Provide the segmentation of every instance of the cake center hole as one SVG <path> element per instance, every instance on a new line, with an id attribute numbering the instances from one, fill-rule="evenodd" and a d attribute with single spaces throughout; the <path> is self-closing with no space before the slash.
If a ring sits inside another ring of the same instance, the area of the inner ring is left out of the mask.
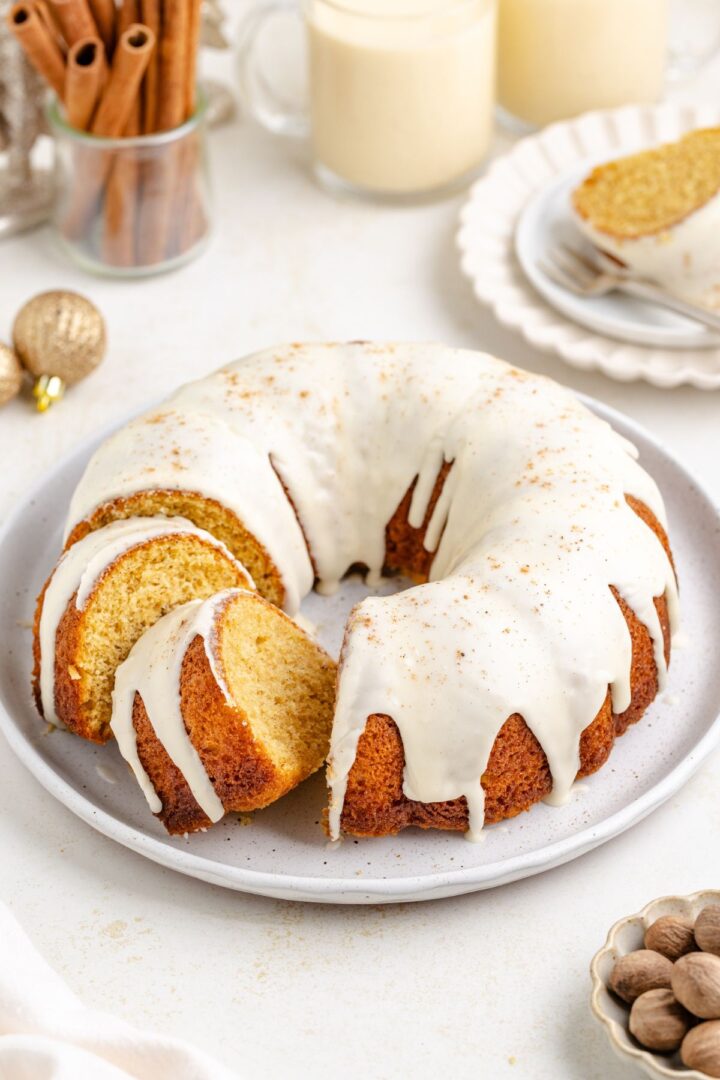
<path id="1" fill-rule="evenodd" d="M 368 596 L 388 596 L 412 587 L 417 583 L 400 575 L 383 577 L 377 586 L 368 586 L 361 572 L 353 572 L 343 578 L 336 592 L 328 596 L 319 595 L 314 589 L 303 601 L 300 610 L 300 622 L 306 621 L 312 624 L 318 641 L 333 657 L 338 658 L 342 644 L 346 622 L 353 607 Z"/>

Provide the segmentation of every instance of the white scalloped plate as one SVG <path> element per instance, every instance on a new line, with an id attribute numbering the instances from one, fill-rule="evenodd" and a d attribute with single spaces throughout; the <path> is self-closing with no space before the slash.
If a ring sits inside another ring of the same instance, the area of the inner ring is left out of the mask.
<path id="1" fill-rule="evenodd" d="M 47 733 L 30 699 L 31 629 L 35 597 L 56 559 L 69 498 L 90 455 L 106 431 L 59 462 L 28 495 L 0 536 L 0 608 L 4 635 L 0 658 L 0 730 L 25 766 L 52 795 L 93 828 L 138 853 L 176 871 L 234 889 L 288 899 L 337 903 L 378 903 L 432 899 L 486 889 L 545 871 L 582 855 L 632 826 L 678 791 L 720 741 L 720 674 L 716 654 L 720 629 L 720 516 L 709 497 L 663 447 L 627 418 L 588 398 L 585 402 L 639 447 L 642 462 L 659 483 L 665 498 L 681 586 L 683 618 L 693 646 L 674 650 L 668 692 L 654 702 L 645 718 L 618 741 L 609 764 L 574 787 L 572 800 L 560 809 L 541 804 L 516 819 L 487 828 L 482 843 L 468 843 L 461 834 L 408 830 L 396 837 L 327 845 L 319 822 L 327 797 L 321 773 L 255 816 L 247 828 L 232 814 L 207 831 L 185 838 L 168 836 L 152 814 L 115 745 L 97 746 L 58 729 Z M 320 642 L 337 654 L 348 609 L 366 590 L 357 580 L 348 579 L 335 597 L 308 596 L 302 612 L 317 625 Z"/>
<path id="2" fill-rule="evenodd" d="M 570 365 L 586 370 L 598 370 L 620 381 L 642 378 L 659 387 L 670 388 L 688 383 L 702 389 L 720 388 L 720 347 L 686 347 L 688 324 L 676 317 L 650 313 L 622 298 L 605 298 L 601 303 L 570 299 L 561 289 L 542 288 L 546 300 L 523 272 L 515 251 L 515 232 L 524 210 L 535 200 L 542 202 L 542 191 L 557 192 L 563 178 L 605 160 L 674 139 L 692 128 L 720 123 L 720 111 L 716 106 L 670 105 L 655 106 L 628 106 L 620 109 L 586 114 L 576 119 L 551 126 L 520 141 L 509 153 L 496 160 L 483 178 L 475 183 L 463 208 L 457 238 L 464 273 L 471 279 L 476 297 L 491 307 L 501 323 L 520 331 L 532 345 L 556 353 Z M 654 341 L 653 345 L 617 339 L 629 325 L 641 334 L 644 322 Z M 542 243 L 535 228 L 534 241 L 524 234 L 525 248 Z"/>
<path id="3" fill-rule="evenodd" d="M 516 254 L 525 276 L 545 300 L 560 313 L 593 332 L 625 342 L 675 349 L 720 348 L 720 336 L 703 326 L 650 302 L 634 298 L 616 291 L 593 297 L 582 297 L 559 285 L 545 274 L 542 264 L 557 243 L 563 242 L 592 253 L 592 247 L 579 233 L 571 212 L 571 193 L 587 175 L 595 162 L 586 161 L 547 183 L 527 201 L 518 219 L 514 241 Z"/>

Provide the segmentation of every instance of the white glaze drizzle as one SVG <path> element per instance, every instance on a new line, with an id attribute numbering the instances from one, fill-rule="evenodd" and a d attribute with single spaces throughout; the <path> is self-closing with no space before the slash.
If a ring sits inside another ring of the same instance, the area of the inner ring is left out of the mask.
<path id="1" fill-rule="evenodd" d="M 182 518 L 146 518 L 133 517 L 115 521 L 89 534 L 64 553 L 54 571 L 44 595 L 39 630 L 40 660 L 40 692 L 44 718 L 50 723 L 59 724 L 55 706 L 55 650 L 57 630 L 61 619 L 74 595 L 77 610 L 82 611 L 100 578 L 110 565 L 133 548 L 157 538 L 175 535 L 192 535 L 220 550 L 244 573 L 250 583 L 250 577 L 222 543 L 210 534 Z"/>
<path id="2" fill-rule="evenodd" d="M 720 223 L 720 193 L 676 224 L 655 233 L 634 238 L 617 237 L 599 229 L 572 208 L 574 218 L 581 230 L 593 244 L 618 258 L 636 274 L 660 284 L 670 293 L 691 303 L 714 310 L 720 310 L 720 256 L 716 239 Z"/>
<path id="3" fill-rule="evenodd" d="M 172 610 L 146 631 L 134 645 L 125 661 L 116 670 L 111 727 L 123 756 L 130 765 L 153 813 L 162 811 L 162 803 L 138 755 L 137 736 L 133 723 L 133 706 L 136 693 L 141 697 L 149 720 L 158 739 L 185 779 L 198 805 L 213 823 L 221 819 L 224 809 L 186 729 L 181 706 L 181 675 L 183 662 L 188 649 L 197 636 L 202 637 L 206 655 L 216 682 L 228 703 L 233 705 L 216 648 L 215 623 L 220 612 L 234 596 L 242 594 L 243 590 L 227 589 L 206 600 L 193 600 Z"/>
<path id="4" fill-rule="evenodd" d="M 146 490 L 178 490 L 196 492 L 217 501 L 238 515 L 247 529 L 266 547 L 282 574 L 287 595 L 284 607 L 292 613 L 298 608 L 301 597 L 312 587 L 313 574 L 302 533 L 262 443 L 255 445 L 240 428 L 233 427 L 221 409 L 200 408 L 199 382 L 181 389 L 167 405 L 135 420 L 107 440 L 93 456 L 70 504 L 66 540 L 72 527 L 103 503 Z"/>
<path id="5" fill-rule="evenodd" d="M 665 512 L 657 487 L 637 462 L 634 448 L 560 386 L 484 355 L 429 345 L 292 346 L 257 354 L 178 391 L 168 406 L 115 435 L 94 457 L 72 503 L 69 527 L 110 498 L 155 486 L 186 486 L 182 478 L 169 485 L 175 444 L 180 444 L 188 487 L 224 502 L 257 535 L 282 573 L 290 612 L 311 586 L 311 569 L 294 516 L 274 470 L 286 484 L 308 543 L 322 591 L 332 589 L 353 563 L 364 563 L 373 577 L 382 572 L 387 522 L 416 477 L 409 522 L 422 524 L 442 462 L 453 462 L 424 541 L 435 553 L 430 583 L 393 596 L 369 598 L 356 607 L 349 621 L 342 658 L 329 767 L 331 833 L 337 837 L 347 779 L 368 714 L 389 714 L 399 726 L 406 758 L 403 788 L 407 797 L 424 802 L 466 797 L 473 835 L 483 826 L 483 796 L 480 780 L 498 730 L 508 716 L 519 712 L 542 743 L 553 775 L 553 802 L 565 799 L 578 768 L 580 735 L 598 712 L 610 686 L 615 712 L 630 704 L 630 634 L 609 587 L 615 587 L 651 632 L 661 688 L 665 679 L 663 638 L 653 599 L 667 594 L 672 631 L 677 628 L 677 594 L 672 568 L 659 540 L 626 503 L 625 494 L 639 498 L 665 526 Z"/>

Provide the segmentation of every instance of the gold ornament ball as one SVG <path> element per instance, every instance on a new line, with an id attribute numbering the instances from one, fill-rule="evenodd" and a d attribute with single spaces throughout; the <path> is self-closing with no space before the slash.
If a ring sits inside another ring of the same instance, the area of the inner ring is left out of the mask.
<path id="1" fill-rule="evenodd" d="M 0 343 L 0 405 L 5 404 L 18 394 L 21 388 L 23 379 L 23 371 L 15 352 L 10 347 Z"/>
<path id="2" fill-rule="evenodd" d="M 21 363 L 37 378 L 44 376 L 54 377 L 68 384 L 75 383 L 90 373 L 101 362 L 106 346 L 106 333 L 104 321 L 99 311 L 88 299 L 77 293 L 66 291 L 50 291 L 38 295 L 26 303 L 17 315 L 13 329 L 14 346 Z"/>

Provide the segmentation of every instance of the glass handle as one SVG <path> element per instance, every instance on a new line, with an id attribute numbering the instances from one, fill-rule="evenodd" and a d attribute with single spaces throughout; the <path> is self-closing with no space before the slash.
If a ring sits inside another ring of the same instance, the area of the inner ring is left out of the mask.
<path id="1" fill-rule="evenodd" d="M 246 110 L 259 124 L 275 134 L 294 137 L 307 137 L 310 129 L 309 115 L 306 103 L 302 101 L 291 102 L 283 98 L 282 91 L 275 85 L 275 81 L 266 70 L 258 50 L 261 33 L 267 23 L 279 15 L 293 13 L 302 24 L 303 15 L 298 0 L 260 0 L 241 23 L 237 43 L 237 65 L 241 100 Z"/>

